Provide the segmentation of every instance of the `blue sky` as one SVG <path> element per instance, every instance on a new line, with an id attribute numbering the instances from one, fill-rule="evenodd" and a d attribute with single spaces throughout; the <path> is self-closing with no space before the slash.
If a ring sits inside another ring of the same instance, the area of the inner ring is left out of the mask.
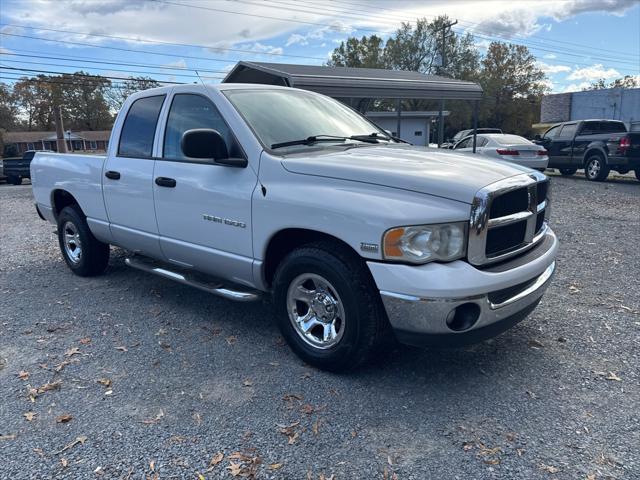
<path id="1" fill-rule="evenodd" d="M 58 0 L 1 0 L 0 7 L 0 60 L 2 80 L 8 82 L 22 74 L 33 75 L 38 73 L 17 68 L 55 72 L 73 72 L 80 69 L 117 78 L 134 74 L 150 76 L 159 80 L 182 82 L 198 81 L 193 70 L 198 70 L 205 81 L 216 82 L 239 60 L 250 60 L 295 63 L 322 64 L 334 48 L 347 37 L 377 34 L 386 38 L 404 21 L 446 14 L 459 22 L 455 31 L 473 33 L 481 50 L 493 39 L 528 45 L 549 77 L 549 88 L 555 92 L 579 90 L 600 78 L 611 80 L 627 75 L 640 75 L 640 0 L 432 0 L 385 0 Z"/>

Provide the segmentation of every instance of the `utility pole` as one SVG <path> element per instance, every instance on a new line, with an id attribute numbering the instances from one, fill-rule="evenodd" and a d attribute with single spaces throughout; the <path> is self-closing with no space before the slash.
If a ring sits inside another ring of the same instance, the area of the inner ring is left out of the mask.
<path id="1" fill-rule="evenodd" d="M 442 30 L 441 59 L 441 65 L 440 74 L 444 74 L 446 67 L 446 42 L 447 34 L 451 27 L 457 24 L 458 22 L 457 20 L 444 25 L 438 30 Z M 444 141 L 444 114 L 445 102 L 442 98 L 440 102 L 439 117 L 438 142 L 438 147 L 440 147 Z"/>
<path id="2" fill-rule="evenodd" d="M 68 152 L 64 135 L 63 123 L 62 116 L 62 110 L 61 106 L 54 106 L 54 116 L 56 131 L 56 135 L 57 153 L 66 153 Z"/>

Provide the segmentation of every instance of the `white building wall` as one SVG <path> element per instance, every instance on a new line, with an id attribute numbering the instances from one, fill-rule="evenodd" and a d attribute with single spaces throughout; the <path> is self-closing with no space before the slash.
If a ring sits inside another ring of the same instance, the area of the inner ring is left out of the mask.
<path id="1" fill-rule="evenodd" d="M 415 145 L 423 146 L 427 146 L 429 142 L 429 129 L 430 121 L 426 118 L 401 118 L 401 133 L 400 138 Z M 371 118 L 375 123 L 384 129 L 390 131 L 395 136 L 397 136 L 397 118 L 390 118 Z"/>

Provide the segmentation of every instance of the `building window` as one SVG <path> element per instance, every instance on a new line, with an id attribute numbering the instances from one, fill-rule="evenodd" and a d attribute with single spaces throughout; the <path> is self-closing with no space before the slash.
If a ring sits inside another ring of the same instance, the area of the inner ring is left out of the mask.
<path id="1" fill-rule="evenodd" d="M 87 144 L 89 144 L 89 149 L 92 150 L 96 150 L 97 148 L 97 141 L 91 141 Z"/>
<path id="2" fill-rule="evenodd" d="M 73 145 L 73 150 L 81 150 L 83 149 L 83 145 L 82 141 L 78 140 L 74 140 L 72 141 Z"/>
<path id="3" fill-rule="evenodd" d="M 414 137 L 415 136 L 417 137 L 422 136 L 423 132 L 421 131 L 415 131 L 414 133 Z"/>
<path id="4" fill-rule="evenodd" d="M 27 143 L 27 150 L 32 150 L 36 149 L 34 147 L 34 143 Z"/>

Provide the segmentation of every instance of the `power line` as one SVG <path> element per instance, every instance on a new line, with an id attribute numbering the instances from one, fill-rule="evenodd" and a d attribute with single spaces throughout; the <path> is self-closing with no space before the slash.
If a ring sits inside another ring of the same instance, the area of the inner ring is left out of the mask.
<path id="1" fill-rule="evenodd" d="M 80 60 L 86 63 L 136 67 L 153 68 L 167 70 L 189 71 L 192 72 L 196 69 L 184 67 L 138 63 L 129 63 L 106 60 L 95 60 L 95 57 L 71 56 L 62 57 L 58 56 L 30 55 L 26 54 L 12 53 L 21 51 L 25 52 L 38 53 L 33 51 L 17 49 L 12 49 L 12 52 L 0 52 L 0 55 L 5 55 L 21 57 L 46 59 L 68 61 L 73 61 Z M 228 73 L 224 70 L 212 70 L 197 67 L 198 72 L 219 73 Z"/>
<path id="2" fill-rule="evenodd" d="M 73 76 L 82 77 L 92 78 L 99 82 L 101 78 L 102 79 L 117 80 L 122 80 L 126 81 L 133 79 L 130 77 L 124 77 L 108 76 L 85 74 L 75 72 L 73 73 L 56 71 L 44 70 L 31 69 L 14 67 L 10 67 L 4 66 L 0 64 L 0 68 L 4 69 L 20 71 L 41 73 L 63 75 L 69 75 Z M 184 84 L 184 82 L 164 81 L 159 81 L 154 79 L 150 79 L 159 83 L 172 84 L 176 85 L 179 84 Z"/>
<path id="3" fill-rule="evenodd" d="M 532 50 L 538 50 L 548 52 L 558 53 L 569 56 L 580 57 L 589 57 L 606 61 L 612 61 L 612 55 L 604 56 L 593 55 L 591 52 L 578 52 L 574 50 L 558 50 L 560 49 L 549 50 L 548 48 L 540 47 L 540 42 L 530 41 L 522 41 L 519 43 L 527 46 Z M 282 8 L 278 6 L 270 5 L 268 3 L 275 3 L 288 6 L 290 10 L 306 13 L 316 13 L 312 10 L 302 10 L 298 8 L 291 8 L 292 3 L 275 0 L 264 0 L 259 3 L 246 0 L 227 0 L 241 3 L 261 5 L 270 8 Z M 516 43 L 509 39 L 497 36 L 478 33 L 476 29 L 472 34 L 477 37 L 489 40 L 498 40 L 510 43 Z M 373 18 L 373 15 L 369 13 L 367 17 L 361 14 L 355 15 L 349 15 L 349 10 L 338 10 L 333 7 L 333 11 L 349 18 L 360 20 L 364 18 Z M 617 63 L 636 65 L 635 63 L 625 61 L 628 57 L 614 56 L 613 60 Z M 401 21 L 405 23 L 414 24 L 416 20 L 408 20 L 402 17 Z M 371 31 L 375 33 L 380 33 L 382 32 L 361 28 L 357 30 L 367 31 Z M 299 8 L 299 4 L 292 4 Z M 458 30 L 457 33 L 465 33 Z M 387 17 L 384 22 L 388 23 Z M 197 7 L 201 9 L 206 7 Z M 542 45 L 548 46 L 546 43 Z M 478 30 L 481 32 L 484 30 Z"/>
<path id="4" fill-rule="evenodd" d="M 544 41 L 542 42 L 561 43 L 576 46 L 581 48 L 585 48 L 589 50 L 599 50 L 608 53 L 619 54 L 619 50 L 606 49 L 578 43 L 563 40 L 547 38 L 534 35 L 530 35 L 524 38 L 538 38 Z M 350 5 L 360 8 L 365 7 L 369 8 L 373 5 L 339 0 L 339 5 Z M 458 18 L 460 23 L 475 26 L 482 26 L 481 23 L 471 21 Z M 405 17 L 400 17 L 399 15 L 385 14 L 384 17 L 391 17 L 406 21 Z M 416 16 L 436 18 L 438 16 L 434 15 L 416 14 Z M 315 1 L 311 0 L 307 0 L 308 4 L 313 5 Z M 640 54 L 632 54 L 630 55 L 640 57 Z M 336 0 L 328 0 L 332 2 L 336 2 Z M 522 38 L 522 35 L 516 34 L 521 38 Z M 323 9 L 327 7 L 324 4 Z M 411 10 L 412 14 L 415 10 Z M 486 29 L 482 31 L 487 31 Z"/>

